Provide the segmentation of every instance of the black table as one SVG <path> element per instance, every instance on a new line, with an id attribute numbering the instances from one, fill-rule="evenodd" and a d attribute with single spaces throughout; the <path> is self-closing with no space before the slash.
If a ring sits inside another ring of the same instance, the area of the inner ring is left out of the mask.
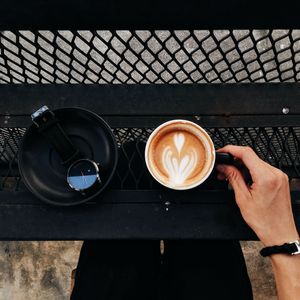
<path id="1" fill-rule="evenodd" d="M 190 191 L 176 192 L 165 189 L 148 180 L 141 184 L 140 178 L 148 174 L 140 151 L 126 152 L 126 143 L 144 144 L 153 128 L 166 120 L 181 118 L 192 120 L 205 128 L 212 138 L 217 149 L 228 143 L 252 146 L 261 158 L 285 171 L 292 181 L 292 200 L 297 226 L 300 227 L 300 194 L 298 181 L 300 177 L 300 96 L 298 63 L 300 54 L 299 33 L 290 29 L 299 27 L 299 1 L 285 1 L 284 5 L 276 6 L 270 1 L 180 1 L 123 1 L 117 0 L 59 1 L 33 0 L 27 1 L 3 0 L 0 9 L 0 208 L 0 240 L 54 240 L 112 238 L 150 238 L 255 239 L 256 237 L 243 221 L 226 182 L 218 182 L 213 174 L 210 179 L 198 188 Z M 122 154 L 126 153 L 125 170 L 117 170 L 114 182 L 106 192 L 94 201 L 77 207 L 54 207 L 44 204 L 28 192 L 20 179 L 17 163 L 17 154 L 20 140 L 30 123 L 30 113 L 45 104 L 52 108 L 77 106 L 89 109 L 101 115 L 112 127 Z M 290 28 L 279 32 L 269 29 Z M 138 162 L 138 167 L 133 168 L 131 161 Z M 259 33 L 254 28 L 266 28 Z M 245 29 L 238 32 L 234 29 Z"/>
<path id="2" fill-rule="evenodd" d="M 10 112 L 0 118 L 2 127 L 1 137 L 7 144 L 1 155 L 13 156 L 17 151 L 12 147 L 18 143 L 25 129 L 31 122 L 29 114 L 44 103 L 54 108 L 73 106 L 80 106 L 98 112 L 112 126 L 121 152 L 129 141 L 137 143 L 145 142 L 152 129 L 162 122 L 174 118 L 183 118 L 192 120 L 207 129 L 217 148 L 234 140 L 239 144 L 247 144 L 253 146 L 262 158 L 280 166 L 292 178 L 299 176 L 299 167 L 297 159 L 299 155 L 300 113 L 300 87 L 295 84 L 277 84 L 261 85 L 249 84 L 227 85 L 44 85 L 0 85 L 1 110 Z M 18 179 L 18 170 L 14 159 L 10 159 L 10 164 L 2 166 L 2 171 L 9 172 L 3 180 L 3 189 L 0 193 L 0 239 L 11 240 L 61 240 L 109 238 L 162 238 L 253 239 L 257 238 L 244 222 L 234 201 L 233 192 L 229 190 L 226 182 L 218 182 L 213 175 L 207 182 L 198 188 L 188 191 L 174 191 L 154 185 L 152 180 L 140 187 L 139 178 L 147 172 L 141 153 L 128 153 L 128 170 L 117 173 L 114 183 L 104 194 L 94 201 L 77 207 L 54 207 L 43 203 L 32 195 Z M 293 206 L 298 227 L 300 223 L 300 193 L 297 189 L 292 191 Z M 134 160 L 141 160 L 138 169 L 132 167 L 129 162 L 134 155 Z M 282 114 L 282 98 L 286 99 L 284 105 L 290 109 L 290 114 Z M 292 163 L 286 164 L 285 154 L 288 158 L 294 155 L 295 159 Z M 131 186 L 124 188 L 127 177 L 131 178 Z"/>

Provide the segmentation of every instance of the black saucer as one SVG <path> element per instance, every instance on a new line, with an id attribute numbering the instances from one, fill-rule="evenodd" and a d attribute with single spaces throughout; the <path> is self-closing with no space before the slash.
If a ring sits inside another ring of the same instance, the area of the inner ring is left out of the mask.
<path id="1" fill-rule="evenodd" d="M 53 110 L 59 120 L 61 125 L 74 144 L 85 156 L 99 163 L 100 175 L 103 184 L 101 188 L 87 195 L 83 195 L 71 189 L 68 184 L 66 179 L 67 169 L 61 164 L 61 160 L 57 153 L 45 136 L 39 133 L 35 125 L 31 125 L 26 132 L 21 143 L 19 153 L 19 165 L 20 173 L 25 184 L 32 193 L 45 202 L 56 205 L 67 206 L 84 203 L 98 195 L 103 191 L 113 177 L 117 164 L 118 150 L 115 138 L 110 128 L 103 119 L 94 113 L 84 109 L 78 108 L 63 108 L 61 109 Z"/>

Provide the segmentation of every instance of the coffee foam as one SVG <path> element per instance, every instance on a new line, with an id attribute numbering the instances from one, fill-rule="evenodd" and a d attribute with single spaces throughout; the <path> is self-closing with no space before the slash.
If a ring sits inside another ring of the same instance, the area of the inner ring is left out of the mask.
<path id="1" fill-rule="evenodd" d="M 161 183 L 173 188 L 180 189 L 186 189 L 198 182 L 205 177 L 211 167 L 212 159 L 211 151 L 213 148 L 210 141 L 205 137 L 206 133 L 202 132 L 198 126 L 190 122 L 182 122 L 177 121 L 163 127 L 153 136 L 148 148 L 148 166 L 153 176 Z"/>

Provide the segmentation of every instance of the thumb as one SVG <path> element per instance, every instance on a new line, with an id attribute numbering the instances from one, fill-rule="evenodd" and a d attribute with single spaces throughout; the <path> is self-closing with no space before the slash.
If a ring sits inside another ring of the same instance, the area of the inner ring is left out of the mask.
<path id="1" fill-rule="evenodd" d="M 237 204 L 240 206 L 241 202 L 251 196 L 250 192 L 240 171 L 235 167 L 230 165 L 217 165 L 217 170 L 226 177 L 233 188 L 234 191 Z"/>

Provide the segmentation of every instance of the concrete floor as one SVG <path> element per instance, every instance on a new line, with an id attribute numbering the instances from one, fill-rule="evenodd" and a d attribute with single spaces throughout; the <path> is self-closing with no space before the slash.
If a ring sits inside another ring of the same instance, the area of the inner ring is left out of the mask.
<path id="1" fill-rule="evenodd" d="M 76 267 L 79 251 L 81 246 L 81 242 L 0 242 L 0 300 L 22 300 L 26 299 L 37 300 L 60 300 L 69 299 L 70 289 L 71 271 Z"/>
<path id="2" fill-rule="evenodd" d="M 76 266 L 81 245 L 81 242 L 62 242 L 0 242 L 0 300 L 22 300 L 26 299 L 37 300 L 66 300 L 70 298 L 71 284 L 71 272 Z M 242 242 L 243 249 L 246 259 L 249 275 L 254 289 L 255 300 L 276 300 L 276 290 L 275 290 L 273 277 L 268 259 L 264 259 L 259 256 L 258 252 L 261 247 L 260 242 Z"/>
<path id="3" fill-rule="evenodd" d="M 259 242 L 241 242 L 247 266 L 249 276 L 251 281 L 254 294 L 254 300 L 277 300 L 276 290 L 273 273 L 272 274 L 271 264 L 269 260 L 260 256 L 259 251 L 262 247 L 262 244 Z"/>

